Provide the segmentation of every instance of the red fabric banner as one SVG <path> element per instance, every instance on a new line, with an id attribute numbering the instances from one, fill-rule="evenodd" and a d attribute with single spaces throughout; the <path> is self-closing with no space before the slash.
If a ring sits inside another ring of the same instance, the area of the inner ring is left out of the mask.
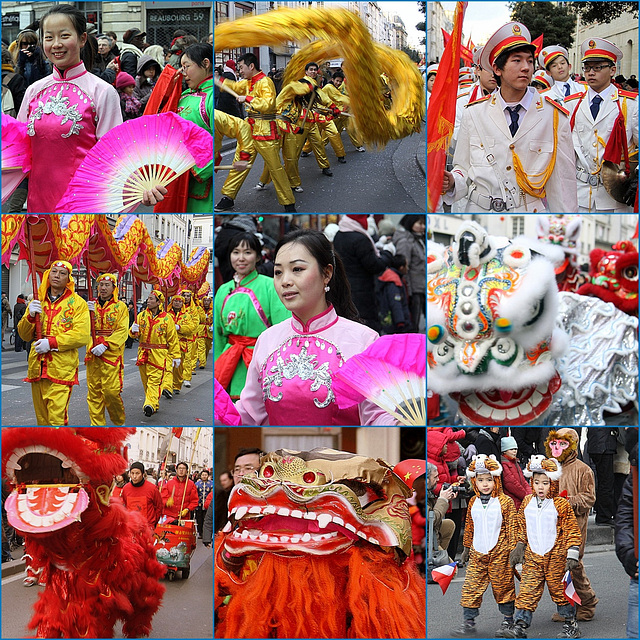
<path id="1" fill-rule="evenodd" d="M 541 34 L 540 36 L 532 41 L 532 44 L 536 47 L 535 54 L 536 59 L 543 47 L 543 40 L 544 34 Z"/>

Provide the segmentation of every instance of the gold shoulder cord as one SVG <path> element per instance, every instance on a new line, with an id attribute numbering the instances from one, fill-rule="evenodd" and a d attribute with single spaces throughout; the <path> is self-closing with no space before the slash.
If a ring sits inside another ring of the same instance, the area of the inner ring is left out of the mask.
<path id="1" fill-rule="evenodd" d="M 559 117 L 558 110 L 554 107 L 553 118 L 553 153 L 549 163 L 545 171 L 535 174 L 531 174 L 531 178 L 541 178 L 536 181 L 531 181 L 529 177 L 524 170 L 519 157 L 513 148 L 512 150 L 513 162 L 514 170 L 518 186 L 526 193 L 536 198 L 544 198 L 546 195 L 544 188 L 554 168 L 556 159 L 557 151 L 558 121 Z"/>

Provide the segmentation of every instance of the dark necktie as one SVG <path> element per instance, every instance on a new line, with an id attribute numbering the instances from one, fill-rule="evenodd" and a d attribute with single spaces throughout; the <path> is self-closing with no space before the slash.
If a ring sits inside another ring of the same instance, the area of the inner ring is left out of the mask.
<path id="1" fill-rule="evenodd" d="M 517 104 L 515 108 L 507 107 L 507 109 L 511 118 L 511 123 L 509 127 L 512 137 L 515 136 L 518 129 L 518 113 L 521 108 L 521 104 Z"/>
<path id="2" fill-rule="evenodd" d="M 594 120 L 595 121 L 597 117 L 602 99 L 599 95 L 596 95 L 593 100 L 590 108 L 592 116 Z"/>
<path id="3" fill-rule="evenodd" d="M 570 94 L 570 85 L 571 84 L 567 83 L 565 85 L 565 97 L 569 96 Z"/>

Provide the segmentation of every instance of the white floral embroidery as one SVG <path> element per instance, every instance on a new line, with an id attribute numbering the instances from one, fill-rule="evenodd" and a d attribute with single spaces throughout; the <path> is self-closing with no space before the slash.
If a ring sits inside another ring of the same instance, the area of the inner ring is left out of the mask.
<path id="1" fill-rule="evenodd" d="M 84 127 L 79 123 L 82 119 L 82 115 L 79 113 L 77 105 L 69 106 L 69 98 L 62 95 L 63 89 L 61 89 L 56 96 L 50 96 L 44 103 L 38 99 L 38 107 L 29 115 L 28 130 L 28 134 L 35 137 L 35 120 L 40 120 L 42 116 L 52 114 L 56 116 L 62 116 L 61 125 L 63 125 L 72 120 L 72 125 L 70 130 L 66 134 L 62 134 L 62 138 L 67 138 L 74 134 L 79 134 Z"/>

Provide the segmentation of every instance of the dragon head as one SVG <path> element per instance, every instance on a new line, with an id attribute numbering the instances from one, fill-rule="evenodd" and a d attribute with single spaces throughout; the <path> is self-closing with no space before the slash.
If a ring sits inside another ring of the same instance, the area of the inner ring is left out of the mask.
<path id="1" fill-rule="evenodd" d="M 257 476 L 245 476 L 232 490 L 229 500 L 229 522 L 223 530 L 225 557 L 228 562 L 241 561 L 240 557 L 264 552 L 296 556 L 305 555 L 320 556 L 342 551 L 356 544 L 374 545 L 386 551 L 394 551 L 398 560 L 403 561 L 411 551 L 411 532 L 407 499 L 412 492 L 384 461 L 330 449 L 316 449 L 309 451 L 289 451 L 283 449 L 263 456 Z"/>
<path id="2" fill-rule="evenodd" d="M 561 330 L 554 328 L 558 306 L 558 297 L 553 264 L 521 239 L 502 243 L 473 222 L 466 222 L 460 228 L 451 247 L 429 243 L 427 255 L 427 290 L 428 388 L 439 394 L 450 393 L 457 402 L 465 424 L 480 425 L 522 425 L 534 423 L 549 408 L 553 395 L 561 385 L 554 363 L 566 347 L 566 336 Z"/>
<path id="3" fill-rule="evenodd" d="M 46 534 L 63 528 L 81 519 L 81 515 L 87 508 L 92 500 L 108 505 L 110 489 L 114 476 L 126 469 L 124 440 L 136 430 L 131 427 L 92 427 L 84 428 L 54 427 L 7 427 L 2 429 L 2 474 L 16 487 L 5 503 L 9 522 L 17 530 L 33 534 Z"/>

